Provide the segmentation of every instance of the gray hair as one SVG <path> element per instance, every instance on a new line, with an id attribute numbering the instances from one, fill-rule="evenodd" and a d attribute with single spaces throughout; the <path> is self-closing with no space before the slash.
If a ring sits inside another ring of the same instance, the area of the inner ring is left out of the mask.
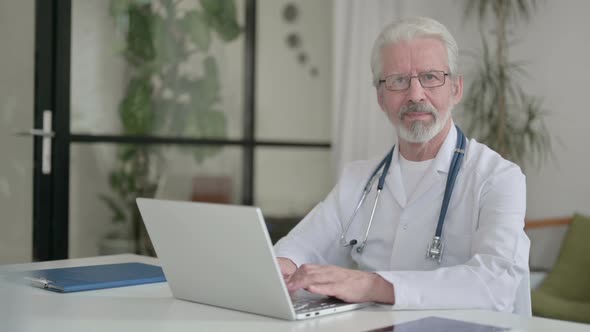
<path id="1" fill-rule="evenodd" d="M 390 24 L 383 29 L 375 41 L 372 51 L 371 60 L 371 67 L 373 75 L 373 83 L 376 88 L 381 78 L 382 68 L 381 50 L 386 46 L 403 41 L 410 41 L 417 38 L 426 37 L 430 37 L 440 40 L 446 48 L 448 60 L 449 70 L 451 74 L 457 74 L 458 68 L 458 45 L 453 37 L 446 27 L 434 19 L 423 17 L 413 17 L 399 20 Z"/>

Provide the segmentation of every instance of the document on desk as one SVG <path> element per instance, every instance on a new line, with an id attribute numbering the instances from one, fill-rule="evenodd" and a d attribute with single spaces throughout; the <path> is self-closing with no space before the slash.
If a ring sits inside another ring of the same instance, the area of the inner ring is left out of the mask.
<path id="1" fill-rule="evenodd" d="M 119 263 L 117 264 L 109 264 L 86 266 L 27 271 L 24 276 L 25 280 L 33 286 L 61 293 L 66 293 L 136 285 L 160 282 L 166 281 L 164 274 L 161 267 L 142 263 Z"/>
<path id="2" fill-rule="evenodd" d="M 509 331 L 510 329 L 506 328 L 463 321 L 437 317 L 425 317 L 425 318 L 393 325 L 381 328 L 371 330 L 365 332 L 387 332 L 391 331 L 400 332 L 420 332 L 424 331 L 433 332 L 495 332 Z"/>

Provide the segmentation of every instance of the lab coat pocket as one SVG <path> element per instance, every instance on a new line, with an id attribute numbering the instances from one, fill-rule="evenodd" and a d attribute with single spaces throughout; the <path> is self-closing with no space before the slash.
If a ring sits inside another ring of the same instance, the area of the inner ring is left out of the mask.
<path id="1" fill-rule="evenodd" d="M 444 232 L 443 235 L 443 244 L 444 242 L 443 256 L 441 264 L 445 266 L 451 266 L 456 265 L 463 264 L 471 258 L 472 236 L 464 234 L 449 232 Z"/>

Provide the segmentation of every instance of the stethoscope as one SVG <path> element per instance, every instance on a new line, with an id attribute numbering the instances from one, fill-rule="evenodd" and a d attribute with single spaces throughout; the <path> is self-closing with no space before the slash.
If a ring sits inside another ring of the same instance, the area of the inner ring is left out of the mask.
<path id="1" fill-rule="evenodd" d="M 426 257 L 441 262 L 444 245 L 441 239 L 443 225 L 456 178 L 460 168 L 465 151 L 465 136 L 459 127 L 455 125 L 457 132 L 457 142 L 452 161 L 450 165 L 441 209 L 435 234 L 431 243 L 427 249 Z M 340 238 L 340 244 L 345 247 L 348 246 L 354 246 L 359 242 L 355 239 L 346 242 L 346 235 L 352 222 L 371 189 L 375 180 L 378 176 L 379 171 L 382 169 L 377 186 L 377 191 L 369 220 L 368 226 L 365 232 L 363 241 L 360 245 L 356 247 L 356 252 L 360 254 L 362 253 L 366 244 L 368 236 L 382 189 L 384 185 L 386 176 L 390 167 L 395 147 L 395 144 L 388 153 L 375 169 L 368 180 L 364 188 L 363 193 L 353 213 L 347 223 Z"/>

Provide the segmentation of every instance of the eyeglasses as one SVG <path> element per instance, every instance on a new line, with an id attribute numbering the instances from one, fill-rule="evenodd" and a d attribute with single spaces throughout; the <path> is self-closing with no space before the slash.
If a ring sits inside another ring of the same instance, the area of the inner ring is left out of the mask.
<path id="1" fill-rule="evenodd" d="M 410 87 L 412 78 L 417 78 L 423 88 L 432 88 L 441 86 L 445 84 L 445 78 L 451 74 L 441 71 L 429 71 L 420 73 L 416 76 L 412 76 L 405 74 L 399 74 L 391 75 L 379 81 L 380 84 L 385 82 L 384 86 L 387 90 L 394 91 L 402 91 L 407 89 Z"/>

